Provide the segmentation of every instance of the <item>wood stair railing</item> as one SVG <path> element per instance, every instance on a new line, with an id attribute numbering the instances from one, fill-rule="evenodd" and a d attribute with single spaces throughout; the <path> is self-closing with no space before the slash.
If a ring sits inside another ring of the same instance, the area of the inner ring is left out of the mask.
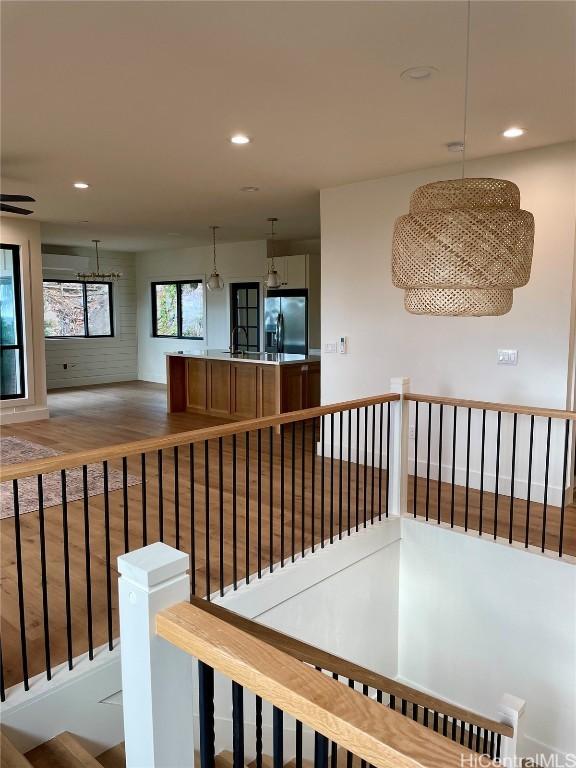
<path id="1" fill-rule="evenodd" d="M 207 610 L 205 602 L 180 603 L 159 613 L 156 619 L 156 633 L 169 642 L 301 722 L 306 726 L 376 768 L 440 768 L 461 767 L 463 759 L 474 760 L 474 753 L 352 689 L 309 667 L 296 658 Z M 484 765 L 495 764 L 486 758 Z"/>

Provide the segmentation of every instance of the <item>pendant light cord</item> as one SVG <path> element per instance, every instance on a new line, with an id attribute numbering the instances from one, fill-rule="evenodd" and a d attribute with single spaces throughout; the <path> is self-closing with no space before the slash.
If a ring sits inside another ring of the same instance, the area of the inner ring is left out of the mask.
<path id="1" fill-rule="evenodd" d="M 471 0 L 467 0 L 467 22 L 465 56 L 465 81 L 464 104 L 463 129 L 462 167 L 462 181 L 465 177 L 466 152 L 467 142 L 468 112 L 469 71 L 470 67 L 470 44 L 471 22 Z"/>
<path id="2" fill-rule="evenodd" d="M 98 244 L 100 241 L 95 239 L 93 241 L 95 245 L 97 265 L 96 271 L 98 275 L 100 273 L 99 262 L 99 253 Z"/>
<path id="3" fill-rule="evenodd" d="M 213 234 L 213 271 L 216 272 L 216 232 L 217 226 L 213 226 L 211 227 Z"/>

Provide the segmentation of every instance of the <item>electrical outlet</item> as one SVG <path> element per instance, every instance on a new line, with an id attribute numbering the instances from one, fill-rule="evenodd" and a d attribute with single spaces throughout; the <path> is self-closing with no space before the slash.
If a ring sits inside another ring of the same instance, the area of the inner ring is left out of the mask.
<path id="1" fill-rule="evenodd" d="M 409 428 L 409 439 L 415 440 L 415 425 L 410 425 Z"/>
<path id="2" fill-rule="evenodd" d="M 67 363 L 63 363 L 63 369 L 66 370 L 68 369 L 68 365 Z"/>
<path id="3" fill-rule="evenodd" d="M 499 349 L 497 353 L 497 361 L 498 365 L 505 365 L 516 366 L 518 363 L 518 350 L 508 349 Z"/>

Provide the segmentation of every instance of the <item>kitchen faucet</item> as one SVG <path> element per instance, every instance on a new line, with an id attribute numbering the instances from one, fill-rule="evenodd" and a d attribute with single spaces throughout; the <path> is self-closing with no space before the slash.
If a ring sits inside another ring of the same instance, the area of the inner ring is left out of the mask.
<path id="1" fill-rule="evenodd" d="M 244 333 L 246 346 L 248 346 L 248 336 L 246 327 L 241 325 L 236 325 L 232 330 L 231 334 L 230 345 L 229 349 L 232 354 L 238 353 L 238 333 L 241 329 Z M 234 338 L 236 334 L 236 346 L 234 343 Z"/>

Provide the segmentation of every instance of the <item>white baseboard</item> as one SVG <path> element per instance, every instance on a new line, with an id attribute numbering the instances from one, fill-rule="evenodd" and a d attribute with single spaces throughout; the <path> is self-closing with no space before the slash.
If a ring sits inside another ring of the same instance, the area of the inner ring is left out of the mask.
<path id="1" fill-rule="evenodd" d="M 5 425 L 35 421 L 44 420 L 50 417 L 49 411 L 47 407 L 31 407 L 18 411 L 8 412 L 0 411 L 0 425 Z"/>

